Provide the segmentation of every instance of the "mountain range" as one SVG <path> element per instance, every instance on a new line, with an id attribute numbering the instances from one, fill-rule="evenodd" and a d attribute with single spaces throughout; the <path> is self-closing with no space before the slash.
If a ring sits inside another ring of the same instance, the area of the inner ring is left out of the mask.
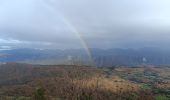
<path id="1" fill-rule="evenodd" d="M 19 48 L 21 49 L 1 50 L 0 53 L 0 61 L 1 63 L 8 62 L 21 62 L 35 64 L 82 64 L 91 64 L 91 59 L 96 66 L 103 67 L 109 67 L 123 65 L 131 65 L 150 64 L 156 65 L 165 64 L 170 64 L 170 51 L 168 50 L 159 49 L 155 48 L 151 48 L 131 49 L 124 49 L 120 48 L 106 49 L 101 49 L 93 48 L 89 49 L 90 54 L 90 58 L 89 56 L 84 49 L 75 49 L 63 50 L 57 49 L 53 50 L 49 49 L 37 49 L 23 48 Z"/>

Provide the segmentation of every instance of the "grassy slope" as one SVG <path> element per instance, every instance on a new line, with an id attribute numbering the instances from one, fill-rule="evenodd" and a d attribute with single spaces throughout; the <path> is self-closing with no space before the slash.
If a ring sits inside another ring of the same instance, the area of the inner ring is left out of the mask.
<path id="1" fill-rule="evenodd" d="M 8 98 L 17 98 L 17 100 L 26 100 L 28 99 L 33 100 L 35 97 L 36 92 L 37 94 L 37 89 L 43 88 L 45 97 L 50 100 L 54 99 L 61 100 L 118 100 L 152 100 L 155 98 L 160 98 L 160 96 L 167 98 L 170 98 L 166 96 L 162 95 L 158 90 L 158 94 L 154 95 L 152 90 L 162 89 L 162 85 L 166 90 L 168 85 L 169 87 L 169 83 L 160 81 L 164 80 L 168 81 L 169 75 L 169 67 L 161 68 L 156 68 L 152 66 L 135 68 L 120 67 L 112 70 L 108 69 L 107 70 L 99 69 L 91 67 L 83 66 L 66 66 L 68 65 L 48 66 L 32 65 L 22 64 L 10 63 L 6 65 L 0 66 L 0 71 L 4 72 L 0 74 L 0 78 L 4 80 L 0 82 L 1 86 L 0 91 L 0 96 L 6 96 L 8 100 Z M 109 71 L 109 76 L 108 74 Z"/>

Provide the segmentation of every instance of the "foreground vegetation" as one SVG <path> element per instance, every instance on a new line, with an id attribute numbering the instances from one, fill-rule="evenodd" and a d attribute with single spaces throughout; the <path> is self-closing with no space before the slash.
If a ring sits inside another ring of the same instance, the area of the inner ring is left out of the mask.
<path id="1" fill-rule="evenodd" d="M 170 100 L 169 93 L 169 83 L 166 81 L 169 81 L 169 67 L 162 68 L 150 67 L 151 66 L 145 67 L 126 67 L 104 68 L 98 68 L 83 66 L 75 66 L 71 65 L 71 66 L 62 65 L 54 66 L 56 65 L 51 66 L 47 66 L 33 65 L 21 64 L 11 63 L 1 66 L 0 67 L 0 72 L 3 68 L 3 70 L 8 69 L 7 73 L 0 74 L 1 80 L 0 85 L 1 83 L 0 92 L 0 100 Z M 145 68 L 150 68 L 150 72 L 147 72 L 149 70 Z M 158 81 L 161 77 L 162 81 Z M 156 71 L 156 74 L 152 74 Z"/>

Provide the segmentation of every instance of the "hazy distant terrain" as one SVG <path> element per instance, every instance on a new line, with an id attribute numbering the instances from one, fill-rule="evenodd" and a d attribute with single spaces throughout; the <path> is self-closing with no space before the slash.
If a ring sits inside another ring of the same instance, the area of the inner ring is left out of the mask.
<path id="1" fill-rule="evenodd" d="M 92 58 L 96 65 L 100 67 L 111 67 L 117 65 L 131 65 L 150 64 L 156 65 L 165 64 L 170 64 L 170 55 L 169 50 L 166 50 L 154 48 L 145 48 L 141 49 L 105 49 L 107 50 L 101 49 L 90 49 L 91 55 Z M 88 65 L 90 60 L 85 50 L 81 49 L 60 50 L 58 49 L 54 50 L 46 49 L 43 50 L 39 49 L 28 49 L 24 48 L 26 49 L 19 49 L 5 50 L 1 50 L 0 53 L 1 56 L 0 59 L 1 62 L 22 62 L 36 64 L 71 64 Z"/>

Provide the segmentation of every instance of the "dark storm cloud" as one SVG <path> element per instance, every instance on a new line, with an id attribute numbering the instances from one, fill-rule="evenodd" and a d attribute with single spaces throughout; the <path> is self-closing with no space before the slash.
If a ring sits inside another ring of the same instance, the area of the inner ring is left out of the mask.
<path id="1" fill-rule="evenodd" d="M 170 32 L 169 28 L 170 24 L 170 16 L 169 12 L 170 8 L 170 1 L 168 0 L 108 0 L 44 0 L 1 0 L 0 5 L 0 46 L 5 47 L 9 46 L 14 47 L 21 47 L 44 48 L 81 48 L 82 37 L 89 47 L 110 48 L 114 47 L 135 48 L 149 46 L 156 46 L 156 47 L 169 45 L 170 36 Z M 81 36 L 77 35 L 80 34 Z"/>

